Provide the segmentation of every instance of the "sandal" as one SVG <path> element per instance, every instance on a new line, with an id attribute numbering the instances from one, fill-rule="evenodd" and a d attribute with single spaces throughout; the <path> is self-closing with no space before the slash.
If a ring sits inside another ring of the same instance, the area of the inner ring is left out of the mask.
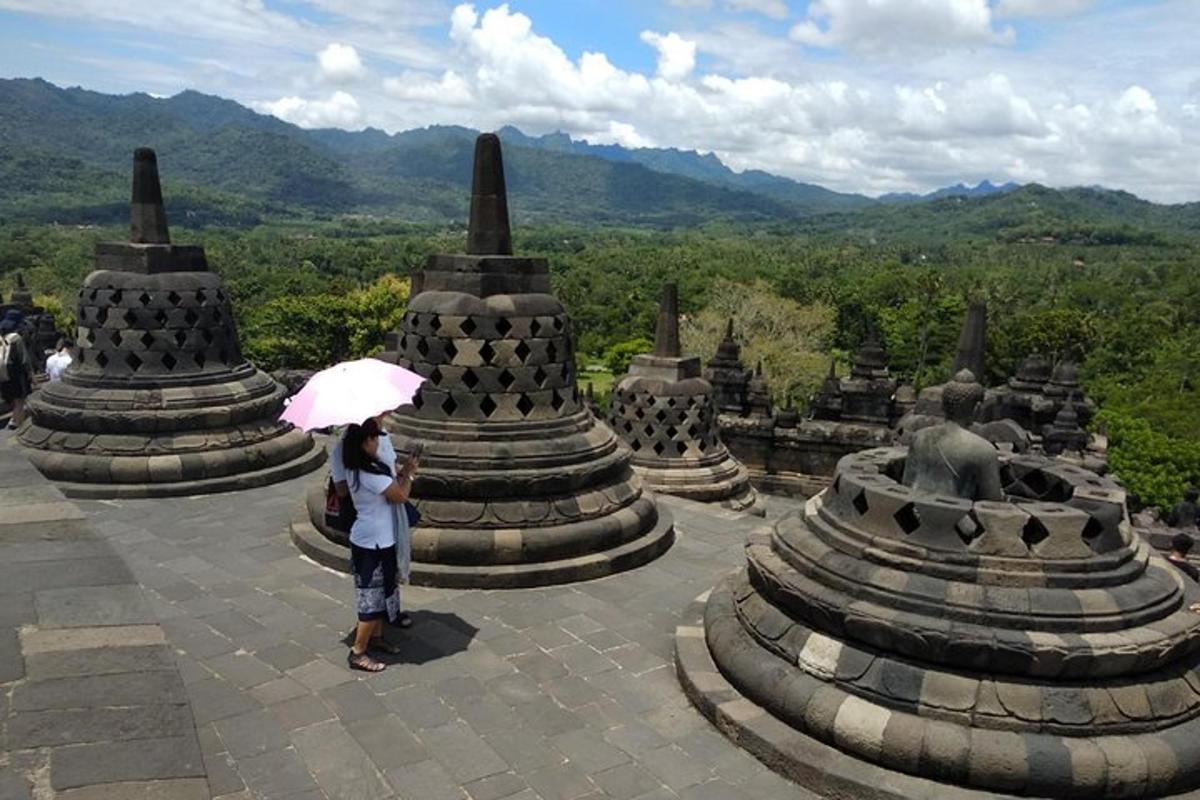
<path id="1" fill-rule="evenodd" d="M 405 628 L 413 627 L 414 621 L 410 614 L 406 612 L 400 612 L 395 622 L 390 622 L 388 623 L 394 627 Z"/>
<path id="2" fill-rule="evenodd" d="M 376 673 L 384 671 L 387 665 L 372 658 L 367 653 L 355 654 L 352 649 L 348 656 L 348 665 L 353 670 L 359 670 L 371 673 Z"/>
<path id="3" fill-rule="evenodd" d="M 390 655 L 399 655 L 402 651 L 401 646 L 388 641 L 382 637 L 377 637 L 370 640 L 368 647 Z"/>

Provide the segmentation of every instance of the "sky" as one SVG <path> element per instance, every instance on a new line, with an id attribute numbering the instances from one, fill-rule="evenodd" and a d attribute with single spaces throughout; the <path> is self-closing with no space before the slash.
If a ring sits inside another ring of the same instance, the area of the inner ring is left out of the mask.
<path id="1" fill-rule="evenodd" d="M 1200 201 L 1200 0 L 511 0 L 507 3 L 399 0 L 0 0 L 0 77 L 32 77 L 109 93 L 145 92 L 165 97 L 188 88 L 229 98 L 304 127 L 379 128 L 391 132 L 434 124 L 459 124 L 487 130 L 511 124 L 530 134 L 562 131 L 592 142 L 712 151 L 733 169 L 760 169 L 835 189 L 875 195 L 896 191 L 926 191 L 958 182 L 1037 182 L 1053 186 L 1104 185 L 1160 202 Z"/>

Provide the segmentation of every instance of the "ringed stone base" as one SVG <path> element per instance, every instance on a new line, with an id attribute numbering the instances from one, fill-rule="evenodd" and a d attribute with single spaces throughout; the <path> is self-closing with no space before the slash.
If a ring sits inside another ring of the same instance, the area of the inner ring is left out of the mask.
<path id="1" fill-rule="evenodd" d="M 524 588 L 590 580 L 638 567 L 656 558 L 670 548 L 674 540 L 673 518 L 666 508 L 658 507 L 656 523 L 647 531 L 604 550 L 556 559 L 531 562 L 479 564 L 450 564 L 418 560 L 422 547 L 441 538 L 471 538 L 474 542 L 487 539 L 487 531 L 442 529 L 419 526 L 414 530 L 414 556 L 410 581 L 415 585 L 455 588 Z M 350 572 L 348 541 L 346 535 L 323 525 L 325 494 L 324 483 L 310 487 L 305 503 L 297 508 L 290 525 L 291 539 L 303 553 L 324 566 L 343 572 Z M 653 497 L 647 494 L 632 506 L 612 516 L 628 515 L 631 528 L 636 530 L 643 512 L 654 513 Z M 519 553 L 521 531 L 494 531 L 490 546 L 500 551 L 512 544 L 518 544 L 511 556 Z M 570 526 L 553 526 L 532 531 L 547 539 L 571 536 Z"/>
<path id="2" fill-rule="evenodd" d="M 750 482 L 750 478 L 745 468 L 726 458 L 721 470 L 699 467 L 692 469 L 672 467 L 665 468 L 633 467 L 647 488 L 656 493 L 670 495 L 697 502 L 713 504 L 723 508 L 764 518 L 766 511 L 765 503 Z"/>
<path id="3" fill-rule="evenodd" d="M 706 640 L 705 617 L 726 610 L 731 614 L 735 601 L 731 590 L 740 571 L 690 603 L 675 634 L 675 664 L 678 678 L 688 699 L 721 733 L 776 772 L 782 774 L 818 797 L 840 800 L 1010 800 L 1017 797 L 1040 797 L 1036 794 L 1015 795 L 974 790 L 933 781 L 859 760 L 786 724 L 733 686 L 715 663 Z M 795 666 L 745 641 L 747 657 L 772 659 L 776 663 L 760 664 L 762 673 L 780 675 Z M 1199 790 L 1169 796 L 1181 800 L 1200 800 Z M 842 698 L 823 697 L 825 706 L 840 711 Z M 822 722 L 832 728 L 838 723 L 836 714 Z M 1092 796 L 1105 796 L 1102 784 Z"/>

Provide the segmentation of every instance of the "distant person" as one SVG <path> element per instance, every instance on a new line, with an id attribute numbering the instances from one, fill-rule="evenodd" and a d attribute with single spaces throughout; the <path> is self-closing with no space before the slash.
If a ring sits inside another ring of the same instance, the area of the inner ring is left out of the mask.
<path id="1" fill-rule="evenodd" d="M 1186 490 L 1182 501 L 1176 504 L 1168 514 L 1167 521 L 1171 527 L 1186 529 L 1196 528 L 1200 519 L 1200 489 L 1193 487 Z"/>
<path id="2" fill-rule="evenodd" d="M 46 361 L 46 371 L 49 381 L 55 381 L 60 380 L 63 374 L 73 361 L 72 345 L 65 338 L 59 338 L 55 351 Z"/>
<path id="3" fill-rule="evenodd" d="M 351 560 L 356 592 L 355 602 L 358 619 L 354 641 L 348 656 L 350 668 L 370 672 L 381 672 L 387 665 L 369 656 L 368 649 L 383 643 L 383 620 L 397 621 L 400 613 L 399 585 L 402 562 L 406 562 L 409 531 L 404 505 L 409 496 L 418 461 L 411 457 L 400 471 L 380 458 L 381 430 L 376 419 L 370 418 L 360 425 L 349 425 L 343 438 L 342 457 L 348 487 L 357 515 L 350 532 Z"/>
<path id="4" fill-rule="evenodd" d="M 1193 581 L 1200 582 L 1200 569 L 1188 560 L 1188 555 L 1195 544 L 1193 537 L 1186 533 L 1180 532 L 1173 537 L 1171 543 L 1171 550 L 1167 557 L 1172 564 L 1190 577 Z"/>
<path id="5" fill-rule="evenodd" d="M 0 320 L 0 399 L 12 405 L 12 413 L 8 428 L 15 429 L 25 421 L 25 399 L 32 393 L 33 379 L 33 369 L 29 351 L 21 335 L 24 317 L 18 309 L 9 309 Z"/>

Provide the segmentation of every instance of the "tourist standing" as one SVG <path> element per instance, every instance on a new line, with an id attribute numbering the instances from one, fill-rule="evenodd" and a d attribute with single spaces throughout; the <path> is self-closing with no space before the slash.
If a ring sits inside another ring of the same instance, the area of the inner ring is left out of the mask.
<path id="1" fill-rule="evenodd" d="M 46 373 L 49 381 L 55 381 L 60 380 L 63 374 L 73 361 L 73 355 L 71 351 L 71 345 L 65 338 L 59 338 L 55 352 L 46 360 Z"/>
<path id="2" fill-rule="evenodd" d="M 21 334 L 24 317 L 18 309 L 9 309 L 0 320 L 0 399 L 12 405 L 12 414 L 8 429 L 15 429 L 25 420 L 25 400 L 32 391 L 33 379 L 32 360 Z"/>
<path id="3" fill-rule="evenodd" d="M 343 436 L 342 458 L 347 486 L 357 514 L 350 532 L 351 559 L 355 585 L 358 622 L 348 660 L 350 668 L 373 672 L 382 671 L 386 665 L 372 658 L 367 652 L 374 642 L 382 643 L 383 620 L 398 621 L 400 610 L 399 583 L 406 578 L 410 543 L 407 515 L 404 510 L 417 466 L 417 460 L 411 457 L 401 471 L 381 458 L 381 430 L 376 418 L 370 418 L 360 425 L 350 425 Z"/>

